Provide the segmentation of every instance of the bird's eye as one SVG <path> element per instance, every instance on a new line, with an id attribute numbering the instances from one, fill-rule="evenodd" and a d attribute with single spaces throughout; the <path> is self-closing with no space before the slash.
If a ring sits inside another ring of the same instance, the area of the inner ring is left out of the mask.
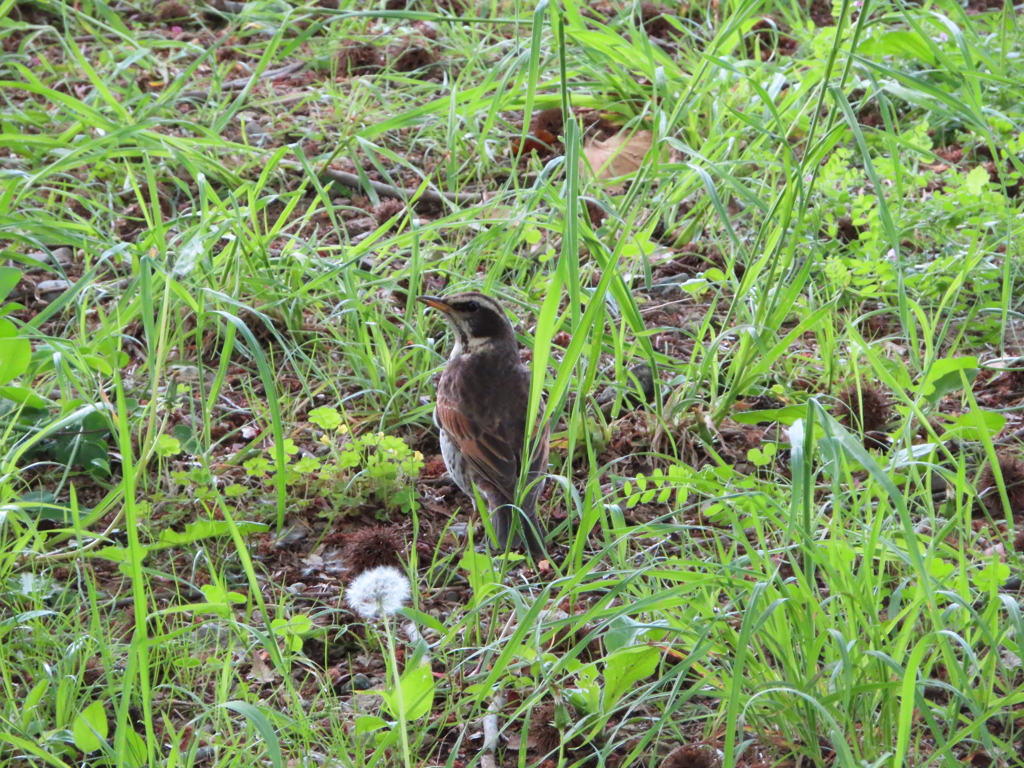
<path id="1" fill-rule="evenodd" d="M 468 301 L 462 305 L 463 310 L 469 312 L 476 312 L 479 308 L 479 304 L 474 301 Z"/>

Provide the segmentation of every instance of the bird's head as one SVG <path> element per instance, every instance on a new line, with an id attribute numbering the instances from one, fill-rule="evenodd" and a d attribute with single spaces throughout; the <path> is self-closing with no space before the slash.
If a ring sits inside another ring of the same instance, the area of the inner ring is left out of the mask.
<path id="1" fill-rule="evenodd" d="M 501 345 L 511 345 L 515 350 L 515 335 L 511 324 L 502 307 L 495 299 L 478 292 L 467 292 L 450 295 L 444 298 L 429 296 L 420 296 L 417 300 L 441 312 L 454 330 L 456 338 L 456 346 L 452 356 L 466 352 L 471 353 Z"/>

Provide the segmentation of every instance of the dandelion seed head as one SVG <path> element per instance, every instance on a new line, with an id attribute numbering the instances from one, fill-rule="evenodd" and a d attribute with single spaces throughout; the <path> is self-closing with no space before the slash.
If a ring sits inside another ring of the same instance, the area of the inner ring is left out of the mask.
<path id="1" fill-rule="evenodd" d="M 353 611 L 367 621 L 382 615 L 389 616 L 398 611 L 411 595 L 410 581 L 403 572 L 392 566 L 381 566 L 363 572 L 352 581 L 346 593 L 346 602 Z"/>

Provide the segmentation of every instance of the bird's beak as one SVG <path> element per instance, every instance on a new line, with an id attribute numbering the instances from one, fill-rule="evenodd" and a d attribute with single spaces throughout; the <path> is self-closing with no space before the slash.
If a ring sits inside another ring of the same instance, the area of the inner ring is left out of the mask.
<path id="1" fill-rule="evenodd" d="M 439 297 L 429 296 L 418 296 L 417 300 L 445 314 L 449 314 L 453 311 L 452 307 Z"/>

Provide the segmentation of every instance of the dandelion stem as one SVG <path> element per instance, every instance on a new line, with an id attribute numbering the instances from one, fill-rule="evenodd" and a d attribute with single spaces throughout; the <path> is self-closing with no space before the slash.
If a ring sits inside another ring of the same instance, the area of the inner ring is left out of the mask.
<path id="1" fill-rule="evenodd" d="M 399 724 L 402 752 L 404 765 L 408 768 L 412 767 L 408 734 L 406 712 L 398 666 L 392 627 L 390 618 L 385 615 L 384 627 L 392 679 L 394 698 L 396 705 L 396 716 Z M 384 615 L 383 606 L 380 614 Z"/>

